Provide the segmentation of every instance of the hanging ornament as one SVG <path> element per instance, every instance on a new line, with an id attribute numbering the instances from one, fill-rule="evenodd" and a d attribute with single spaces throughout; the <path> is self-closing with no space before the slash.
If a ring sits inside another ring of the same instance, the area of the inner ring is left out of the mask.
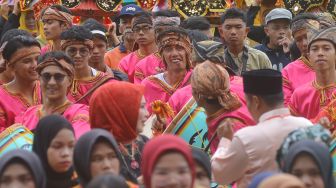
<path id="1" fill-rule="evenodd" d="M 226 1 L 224 0 L 208 0 L 209 8 L 210 12 L 224 12 L 229 5 L 230 7 L 230 4 L 227 5 Z"/>
<path id="2" fill-rule="evenodd" d="M 79 25 L 80 24 L 80 20 L 81 20 L 80 16 L 74 16 L 73 19 L 73 24 L 75 25 Z"/>
<path id="3" fill-rule="evenodd" d="M 96 0 L 96 5 L 102 10 L 106 12 L 111 12 L 115 10 L 118 6 L 118 5 L 122 3 L 122 0 Z"/>
<path id="4" fill-rule="evenodd" d="M 151 10 L 157 2 L 157 0 L 137 0 L 138 5 L 142 8 L 147 10 Z"/>
<path id="5" fill-rule="evenodd" d="M 40 0 L 35 4 L 34 4 L 32 9 L 33 9 L 35 15 L 35 19 L 40 19 L 40 15 L 42 10 L 52 5 L 59 4 L 61 4 L 61 0 Z"/>
<path id="6" fill-rule="evenodd" d="M 80 4 L 80 0 L 62 0 L 62 5 L 66 6 L 68 8 L 73 8 L 79 5 Z"/>
<path id="7" fill-rule="evenodd" d="M 284 0 L 283 2 L 285 6 L 285 8 L 289 10 L 295 15 L 300 14 L 298 13 L 308 12 L 313 9 L 316 8 L 321 8 L 324 4 L 325 6 L 327 0 Z"/>
<path id="8" fill-rule="evenodd" d="M 190 1 L 180 0 L 172 0 L 173 5 L 175 8 L 179 13 L 179 14 L 185 18 L 192 16 L 204 16 L 207 14 L 208 10 L 208 2 L 205 0 L 194 0 Z"/>

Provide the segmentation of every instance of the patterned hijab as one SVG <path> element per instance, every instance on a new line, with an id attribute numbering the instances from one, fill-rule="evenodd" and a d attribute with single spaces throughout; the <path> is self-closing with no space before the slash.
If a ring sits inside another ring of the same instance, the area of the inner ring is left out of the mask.
<path id="1" fill-rule="evenodd" d="M 240 102 L 236 95 L 232 94 L 230 91 L 230 78 L 228 72 L 221 65 L 215 64 L 209 61 L 204 62 L 204 63 L 197 65 L 193 71 L 191 78 L 191 84 L 193 92 L 206 99 L 217 99 L 219 103 L 225 110 L 230 111 L 237 109 L 242 106 Z"/>

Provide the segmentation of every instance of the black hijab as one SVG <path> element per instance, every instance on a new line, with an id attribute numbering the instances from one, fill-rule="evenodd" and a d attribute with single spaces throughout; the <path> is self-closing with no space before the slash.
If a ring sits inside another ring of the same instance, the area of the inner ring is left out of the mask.
<path id="1" fill-rule="evenodd" d="M 121 172 L 119 173 L 127 178 L 128 174 L 124 172 L 128 172 L 125 166 L 125 163 L 116 141 L 112 135 L 112 134 L 105 130 L 101 129 L 92 129 L 92 130 L 86 133 L 80 137 L 76 144 L 74 151 L 74 166 L 78 175 L 80 182 L 80 184 L 84 187 L 88 186 L 86 185 L 92 180 L 90 167 L 92 150 L 93 150 L 93 146 L 97 143 L 97 141 L 102 139 L 108 143 L 109 143 L 112 148 L 115 152 L 120 163 L 120 166 Z"/>
<path id="2" fill-rule="evenodd" d="M 47 156 L 47 151 L 52 141 L 59 132 L 63 129 L 67 129 L 73 132 L 74 135 L 74 130 L 71 124 L 66 119 L 61 116 L 57 115 L 51 115 L 43 118 L 39 121 L 36 127 L 35 132 L 33 144 L 33 150 L 39 157 L 46 173 L 47 179 L 47 188 L 68 188 L 74 186 L 79 183 L 71 179 L 73 175 L 73 168 L 70 168 L 67 172 L 61 173 L 55 172 L 49 164 Z"/>
<path id="3" fill-rule="evenodd" d="M 209 156 L 202 150 L 194 147 L 192 147 L 192 156 L 194 160 L 197 164 L 201 165 L 206 172 L 209 179 L 211 180 L 211 165 Z"/>
<path id="4" fill-rule="evenodd" d="M 112 174 L 106 174 L 98 176 L 91 181 L 90 182 L 87 187 L 88 188 L 103 188 L 111 186 L 111 187 L 120 188 L 129 188 L 129 187 L 126 181 L 123 177 L 114 175 Z"/>
<path id="5" fill-rule="evenodd" d="M 37 155 L 32 152 L 26 150 L 20 149 L 16 149 L 18 150 L 14 150 L 10 151 L 1 157 L 0 162 L 0 175 L 2 176 L 4 172 L 5 169 L 11 164 L 18 163 L 22 164 L 26 167 L 28 168 L 32 175 L 33 176 L 36 187 L 37 188 L 45 188 L 46 186 L 46 179 L 44 171 L 41 163 Z"/>
<path id="6" fill-rule="evenodd" d="M 329 150 L 324 144 L 318 143 L 311 140 L 302 140 L 292 145 L 289 150 L 287 156 L 285 156 L 284 164 L 282 170 L 287 173 L 290 173 L 294 164 L 294 162 L 299 155 L 303 153 L 305 153 L 312 157 L 315 160 L 316 164 L 319 168 L 325 187 L 326 188 L 335 188 L 335 185 L 333 177 L 333 170 L 332 159 L 330 155 Z"/>

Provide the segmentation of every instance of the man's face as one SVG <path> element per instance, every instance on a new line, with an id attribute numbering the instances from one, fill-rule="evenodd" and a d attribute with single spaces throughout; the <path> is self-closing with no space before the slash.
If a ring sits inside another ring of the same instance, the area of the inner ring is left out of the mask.
<path id="1" fill-rule="evenodd" d="M 143 24 L 138 24 L 133 27 L 132 29 L 135 35 L 135 42 L 140 45 L 146 45 L 154 42 L 155 40 L 155 34 L 154 29 L 152 25 L 145 23 L 141 23 Z"/>
<path id="2" fill-rule="evenodd" d="M 269 22 L 265 28 L 265 31 L 270 40 L 270 44 L 274 45 L 272 46 L 280 47 L 280 42 L 284 37 L 290 38 L 291 32 L 290 28 L 290 24 L 289 20 L 285 19 L 278 19 L 270 22 Z"/>
<path id="3" fill-rule="evenodd" d="M 307 31 L 306 29 L 302 29 L 298 31 L 296 31 L 293 35 L 293 37 L 298 48 L 300 52 L 303 56 L 307 57 L 308 53 L 308 44 L 307 35 Z"/>
<path id="4" fill-rule="evenodd" d="M 90 58 L 90 63 L 94 64 L 98 64 L 103 62 L 104 60 L 104 56 L 106 52 L 107 46 L 106 42 L 103 40 L 97 37 L 94 37 L 93 41 L 94 43 L 94 47 L 92 52 L 92 56 Z"/>
<path id="5" fill-rule="evenodd" d="M 86 45 L 82 44 L 75 44 L 67 47 L 66 46 L 65 52 L 74 62 L 74 66 L 75 70 L 81 70 L 88 67 L 90 56 L 91 58 L 92 52 Z"/>
<path id="6" fill-rule="evenodd" d="M 312 43 L 309 50 L 309 59 L 314 65 L 316 71 L 322 70 L 326 70 L 331 69 L 335 70 L 336 58 L 336 54 L 335 45 L 329 41 L 325 40 L 319 40 L 317 41 Z"/>
<path id="7" fill-rule="evenodd" d="M 244 23 L 242 19 L 236 18 L 232 19 L 228 19 L 222 24 L 221 28 L 222 36 L 228 46 L 234 46 L 241 45 L 243 44 L 246 37 L 247 37 L 248 29 L 246 28 L 246 24 Z"/>
<path id="8" fill-rule="evenodd" d="M 122 16 L 120 19 L 119 32 L 121 33 L 125 33 L 123 32 L 127 29 L 131 29 L 131 23 L 133 16 L 129 15 L 124 15 L 126 16 Z"/>
<path id="9" fill-rule="evenodd" d="M 59 21 L 50 19 L 44 19 L 43 21 L 42 19 L 43 25 L 44 33 L 46 37 L 47 40 L 55 40 L 60 38 L 61 33 L 67 29 L 65 25 Z"/>

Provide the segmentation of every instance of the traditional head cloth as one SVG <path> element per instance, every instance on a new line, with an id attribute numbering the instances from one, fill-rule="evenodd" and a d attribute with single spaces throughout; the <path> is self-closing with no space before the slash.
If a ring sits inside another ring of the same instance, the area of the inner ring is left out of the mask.
<path id="1" fill-rule="evenodd" d="M 46 9 L 42 17 L 42 20 L 56 20 L 60 21 L 65 22 L 68 28 L 70 28 L 72 25 L 72 20 L 73 18 L 71 14 L 61 11 L 57 10 L 59 9 L 49 7 L 49 8 Z"/>
<path id="2" fill-rule="evenodd" d="M 112 186 L 116 188 L 129 188 L 129 186 L 124 178 L 120 176 L 114 175 L 109 173 L 107 174 L 106 174 L 98 176 L 91 181 L 85 188 L 102 188 L 107 187 L 105 188 Z"/>
<path id="3" fill-rule="evenodd" d="M 187 68 L 189 69 L 191 65 L 191 60 L 192 44 L 188 34 L 185 30 L 181 28 L 171 27 L 166 30 L 160 33 L 159 34 L 157 38 L 157 43 L 159 48 L 159 52 L 162 57 L 163 50 L 168 47 L 174 45 L 178 45 L 184 48 L 186 52 L 187 56 Z M 164 63 L 166 64 L 164 57 L 163 59 Z"/>
<path id="4" fill-rule="evenodd" d="M 293 36 L 294 34 L 295 33 L 300 30 L 305 29 L 309 32 L 311 30 L 318 30 L 320 28 L 320 24 L 319 21 L 312 19 L 298 19 L 300 20 L 296 20 L 292 22 L 291 23 L 291 29 Z"/>
<path id="5" fill-rule="evenodd" d="M 330 155 L 328 147 L 326 145 L 310 140 L 303 140 L 296 143 L 290 147 L 288 154 L 285 158 L 284 162 L 284 166 L 282 169 L 284 172 L 289 173 L 291 172 L 293 166 L 295 161 L 300 154 L 305 153 L 312 157 L 319 169 L 324 183 L 324 186 L 329 188 L 334 188 L 334 184 L 332 164 L 332 159 Z"/>
<path id="6" fill-rule="evenodd" d="M 270 177 L 263 181 L 262 181 L 258 187 L 259 188 L 294 188 L 292 187 L 299 188 L 304 188 L 306 187 L 302 181 L 296 177 L 292 175 L 288 174 L 279 174 Z"/>
<path id="7" fill-rule="evenodd" d="M 143 176 L 145 188 L 151 188 L 151 177 L 154 169 L 158 160 L 167 153 L 172 152 L 177 152 L 183 155 L 185 159 L 188 163 L 192 174 L 192 180 L 194 183 L 195 175 L 195 169 L 193 160 L 191 150 L 189 146 L 185 141 L 178 137 L 173 135 L 162 135 L 149 140 L 146 144 L 143 151 L 142 156 L 142 162 L 141 166 L 143 167 L 141 169 Z"/>
<path id="8" fill-rule="evenodd" d="M 192 147 L 192 156 L 195 162 L 201 166 L 206 172 L 209 179 L 211 180 L 211 165 L 209 156 L 202 150 L 194 147 Z"/>
<path id="9" fill-rule="evenodd" d="M 284 0 L 284 2 L 285 8 L 293 13 L 293 15 L 296 15 L 300 13 L 309 12 L 314 8 L 321 8 L 325 10 L 328 2 L 330 0 L 312 0 L 308 1 L 304 0 L 294 0 L 296 1 L 290 0 Z"/>
<path id="10" fill-rule="evenodd" d="M 284 162 L 284 158 L 288 153 L 291 146 L 296 143 L 302 140 L 312 140 L 316 142 L 322 143 L 329 147 L 332 139 L 329 131 L 320 125 L 313 125 L 315 126 L 311 126 L 300 128 L 291 132 L 284 140 L 281 146 L 278 150 L 276 160 L 277 158 L 278 166 L 283 167 Z"/>
<path id="11" fill-rule="evenodd" d="M 162 16 L 158 16 L 154 18 L 153 23 L 154 27 L 161 26 L 169 25 L 170 26 L 179 26 L 180 24 L 180 17 L 170 17 Z"/>
<path id="12" fill-rule="evenodd" d="M 58 60 L 55 58 L 49 58 L 44 61 L 38 64 L 36 71 L 39 73 L 37 74 L 41 74 L 42 71 L 45 67 L 50 66 L 57 66 L 64 70 L 68 75 L 71 79 L 72 80 L 73 80 L 75 71 L 73 66 L 65 61 L 66 60 L 60 59 L 62 60 Z"/>
<path id="13" fill-rule="evenodd" d="M 210 40 L 205 40 L 207 41 L 196 42 L 198 43 L 193 43 L 192 62 L 203 62 L 207 60 L 210 60 L 217 63 L 224 63 L 224 57 L 223 59 L 224 53 L 224 47 L 222 43 Z"/>
<path id="14" fill-rule="evenodd" d="M 330 27 L 335 26 L 335 21 L 333 17 L 330 13 L 326 12 L 318 12 L 314 14 L 318 17 L 319 17 L 320 27 L 321 29 Z"/>
<path id="15" fill-rule="evenodd" d="M 71 168 L 66 172 L 62 173 L 58 173 L 54 171 L 48 162 L 47 151 L 52 141 L 59 132 L 64 129 L 67 129 L 74 133 L 74 130 L 72 126 L 66 119 L 61 116 L 55 115 L 51 115 L 43 118 L 39 121 L 35 130 L 33 145 L 33 150 L 39 157 L 46 173 L 47 179 L 47 186 L 45 186 L 49 188 L 70 187 L 78 183 L 71 180 L 74 170 Z"/>
<path id="16" fill-rule="evenodd" d="M 32 152 L 20 149 L 16 150 L 13 150 L 3 155 L 0 160 L 0 175 L 2 176 L 5 170 L 8 166 L 10 164 L 17 163 L 24 164 L 24 166 L 28 168 L 32 175 L 36 186 L 36 188 L 45 188 L 46 186 L 46 179 L 44 171 L 41 163 L 39 158 Z"/>
<path id="17" fill-rule="evenodd" d="M 259 70 L 254 70 L 246 72 L 243 74 L 243 78 L 244 92 L 248 94 L 259 95 L 272 95 L 282 93 L 282 76 L 281 72 L 271 69 L 261 69 Z"/>
<path id="18" fill-rule="evenodd" d="M 71 39 L 67 40 L 61 40 L 61 49 L 64 51 L 68 46 L 73 45 L 84 45 L 88 47 L 89 49 L 93 49 L 94 45 L 93 41 L 89 39 L 85 39 L 84 41 L 74 39 Z"/>
<path id="19" fill-rule="evenodd" d="M 224 109 L 228 111 L 232 111 L 239 108 L 241 104 L 239 100 L 235 95 L 230 92 L 230 78 L 228 73 L 222 65 L 215 64 L 209 61 L 200 64 L 195 67 L 192 74 L 191 79 L 192 90 L 201 97 L 207 99 L 217 99 L 219 103 Z"/>
<path id="20" fill-rule="evenodd" d="M 250 188 L 258 188 L 258 187 L 261 183 L 261 182 L 270 177 L 276 175 L 276 173 L 274 172 L 263 172 L 261 173 L 260 173 L 253 177 L 253 178 L 249 186 L 247 187 Z"/>
<path id="21" fill-rule="evenodd" d="M 90 100 L 90 119 L 92 128 L 101 128 L 107 130 L 113 134 L 117 141 L 122 143 L 127 142 L 134 140 L 137 136 L 136 128 L 141 99 L 145 89 L 141 86 L 125 82 L 114 82 L 105 84 L 97 89 L 92 96 Z"/>
<path id="22" fill-rule="evenodd" d="M 133 29 L 136 25 L 140 24 L 144 24 L 144 23 L 146 24 L 153 25 L 153 21 L 152 17 L 146 14 L 145 15 L 141 15 L 137 16 L 132 19 L 132 27 Z"/>
<path id="23" fill-rule="evenodd" d="M 108 132 L 102 129 L 93 129 L 80 137 L 76 144 L 74 151 L 74 166 L 77 173 L 79 177 L 80 183 L 83 187 L 86 187 L 88 183 L 92 180 L 91 171 L 90 169 L 91 157 L 94 145 L 101 139 L 102 139 L 106 142 L 108 142 L 116 154 L 120 164 L 121 173 L 123 173 L 125 169 L 124 161 L 122 155 L 120 151 L 117 143 L 113 136 Z"/>
<path id="24" fill-rule="evenodd" d="M 325 40 L 329 41 L 334 44 L 335 48 L 336 46 L 336 26 L 322 30 L 318 31 L 316 31 L 310 35 L 308 35 L 308 42 L 309 40 L 308 49 L 309 49 L 312 44 L 313 43 L 318 40 Z"/>

